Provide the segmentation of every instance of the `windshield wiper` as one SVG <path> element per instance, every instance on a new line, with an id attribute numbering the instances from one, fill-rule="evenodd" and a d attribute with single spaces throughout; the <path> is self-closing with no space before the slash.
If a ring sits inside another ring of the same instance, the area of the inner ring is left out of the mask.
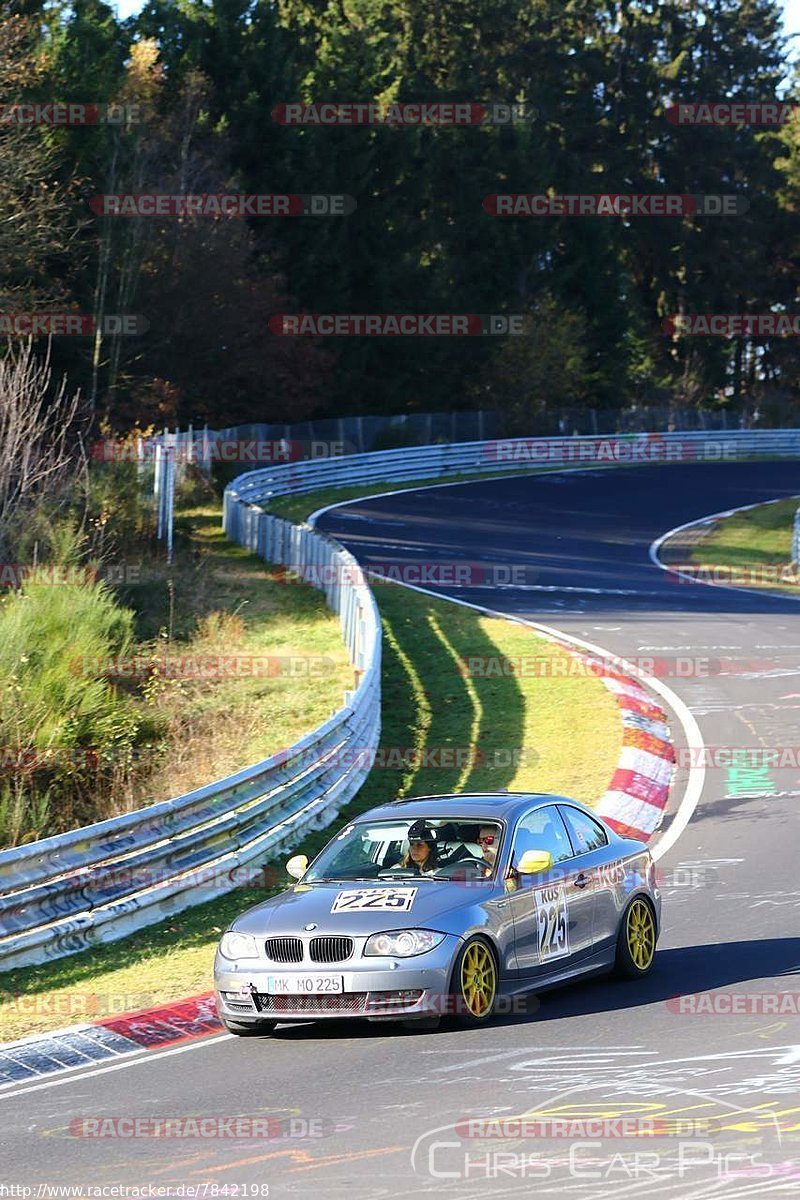
<path id="1" fill-rule="evenodd" d="M 304 881 L 310 883 L 332 882 L 341 884 L 355 882 L 374 882 L 376 876 L 364 877 L 354 877 L 348 876 L 343 878 L 335 877 L 319 877 Z"/>
<path id="2" fill-rule="evenodd" d="M 393 879 L 401 881 L 405 881 L 411 879 L 431 879 L 433 880 L 446 878 L 428 872 L 422 873 L 402 873 L 388 868 L 385 872 L 380 872 L 377 878 L 382 879 Z"/>

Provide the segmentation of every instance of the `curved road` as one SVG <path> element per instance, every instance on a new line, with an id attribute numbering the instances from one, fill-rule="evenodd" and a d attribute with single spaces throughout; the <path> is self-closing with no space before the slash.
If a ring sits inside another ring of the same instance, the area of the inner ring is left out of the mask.
<path id="1" fill-rule="evenodd" d="M 746 1197 L 800 1194 L 800 1019 L 789 1010 L 800 997 L 800 886 L 797 881 L 800 767 L 749 770 L 737 765 L 710 765 L 693 821 L 660 864 L 665 877 L 665 928 L 653 975 L 642 985 L 595 982 L 548 994 L 529 1013 L 501 1019 L 488 1030 L 418 1036 L 369 1025 L 286 1026 L 270 1041 L 221 1037 L 0 1094 L 0 1150 L 7 1182 L 184 1187 L 184 1195 L 265 1195 L 273 1197 L 502 1196 Z M 497 480 L 363 501 L 323 514 L 318 527 L 337 535 L 366 565 L 459 563 L 471 569 L 454 597 L 549 624 L 626 657 L 713 659 L 706 676 L 664 680 L 693 712 L 716 763 L 732 748 L 800 746 L 800 608 L 796 601 L 677 583 L 650 562 L 647 548 L 667 529 L 721 509 L 800 492 L 800 470 L 793 464 L 646 467 Z M 69 1136 L 71 1118 L 100 1115 L 282 1114 L 298 1116 L 297 1132 L 320 1135 L 280 1142 L 218 1138 L 208 1141 L 90 1140 Z M 604 1117 L 603 1136 L 493 1140 L 460 1138 L 453 1126 L 465 1117 L 511 1116 L 528 1112 L 542 1119 Z M 659 1119 L 661 1137 L 622 1139 L 619 1117 Z M 675 995 L 711 992 L 717 998 L 698 1001 L 699 1012 L 681 1011 Z M 687 772 L 681 770 L 675 793 L 679 799 Z"/>

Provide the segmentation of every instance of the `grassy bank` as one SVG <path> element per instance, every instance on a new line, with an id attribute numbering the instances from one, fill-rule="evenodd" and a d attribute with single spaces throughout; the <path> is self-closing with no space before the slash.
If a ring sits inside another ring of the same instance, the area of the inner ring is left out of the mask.
<path id="1" fill-rule="evenodd" d="M 759 505 L 754 508 L 720 518 L 709 527 L 698 531 L 687 548 L 688 553 L 681 555 L 679 544 L 670 544 L 667 561 L 674 562 L 679 558 L 697 568 L 708 568 L 710 579 L 739 586 L 770 590 L 800 596 L 800 580 L 791 565 L 792 537 L 793 522 L 800 500 L 791 498 Z M 723 572 L 713 569 L 726 568 Z"/>
<path id="2" fill-rule="evenodd" d="M 528 789 L 566 793 L 591 803 L 607 788 L 621 746 L 621 724 L 616 704 L 599 679 L 574 673 L 573 657 L 523 627 L 387 584 L 374 587 L 384 625 L 383 724 L 380 758 L 357 798 L 339 815 L 342 822 L 389 798 L 455 790 Z M 142 931 L 122 941 L 46 965 L 0 975 L 0 1028 L 6 1040 L 114 1012 L 145 1007 L 210 989 L 212 955 L 220 932 L 235 914 L 272 893 L 275 879 L 285 878 L 282 859 L 266 865 L 264 889 L 242 889 Z M 329 839 L 324 831 L 309 837 L 300 848 L 311 856 Z M 239 594 L 251 585 L 247 573 L 234 585 Z"/>
<path id="3" fill-rule="evenodd" d="M 175 796 L 228 774 L 298 740 L 339 708 L 354 679 L 338 623 L 320 592 L 305 584 L 293 583 L 223 536 L 218 505 L 210 502 L 180 511 L 175 560 L 170 566 L 146 541 L 134 542 L 113 586 L 87 579 L 29 584 L 0 602 L 0 673 L 8 683 L 0 698 L 0 743 L 19 752 L 6 756 L 0 790 L 0 844 L 14 844 L 53 834 Z"/>
<path id="4" fill-rule="evenodd" d="M 342 704 L 344 691 L 354 685 L 354 674 L 342 640 L 338 618 L 331 613 L 321 592 L 303 583 L 290 583 L 261 559 L 228 540 L 221 529 L 219 508 L 210 505 L 182 511 L 178 524 L 179 543 L 175 566 L 168 572 L 144 572 L 141 579 L 127 588 L 123 599 L 137 612 L 138 652 L 175 663 L 175 678 L 166 678 L 163 670 L 150 677 L 148 697 L 166 727 L 168 752 L 163 755 L 153 775 L 131 798 L 135 807 L 215 780 L 288 746 L 328 718 Z"/>

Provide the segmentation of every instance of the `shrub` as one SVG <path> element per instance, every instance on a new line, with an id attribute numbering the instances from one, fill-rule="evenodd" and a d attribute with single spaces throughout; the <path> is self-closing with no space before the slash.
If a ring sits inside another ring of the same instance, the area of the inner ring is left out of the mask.
<path id="1" fill-rule="evenodd" d="M 136 743 L 146 732 L 131 700 L 117 691 L 106 679 L 110 658 L 126 655 L 132 643 L 133 613 L 118 606 L 109 587 L 90 578 L 54 583 L 44 570 L 29 577 L 18 591 L 0 601 L 0 742 L 6 786 L 2 807 L 5 840 L 21 841 L 32 828 L 39 835 L 46 800 L 48 833 L 68 827 L 85 816 L 96 817 L 96 792 L 128 775 Z M 21 788 L 29 800 L 28 820 L 20 809 Z M 91 810 L 81 803 L 94 794 Z"/>

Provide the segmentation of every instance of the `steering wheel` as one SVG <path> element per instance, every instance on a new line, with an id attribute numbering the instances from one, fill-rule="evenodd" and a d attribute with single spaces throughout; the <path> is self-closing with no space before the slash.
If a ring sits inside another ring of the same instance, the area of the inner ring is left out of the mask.
<path id="1" fill-rule="evenodd" d="M 488 865 L 483 859 L 465 858 L 442 866 L 436 869 L 435 874 L 438 878 L 458 879 L 483 878 L 485 870 Z"/>

